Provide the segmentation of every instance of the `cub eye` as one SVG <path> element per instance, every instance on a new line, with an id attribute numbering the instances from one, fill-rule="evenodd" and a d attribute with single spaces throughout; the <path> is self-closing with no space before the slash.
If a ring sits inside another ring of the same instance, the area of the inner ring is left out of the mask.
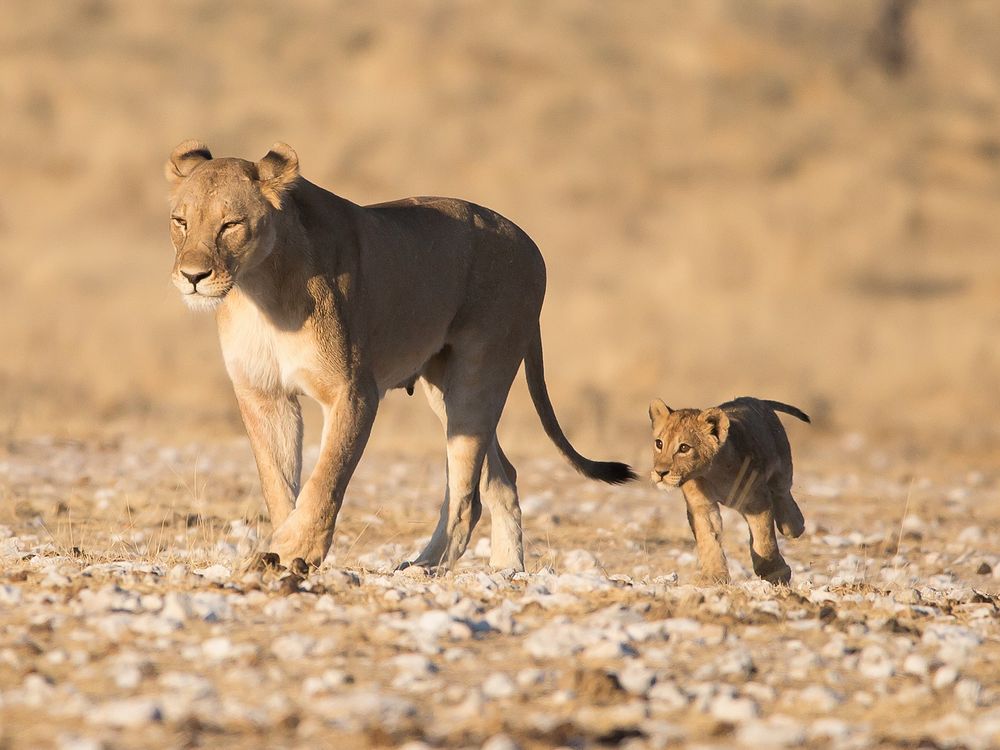
<path id="1" fill-rule="evenodd" d="M 691 446 L 685 443 L 683 443 L 678 446 L 677 453 L 684 454 L 688 453 L 691 450 Z"/>
<path id="2" fill-rule="evenodd" d="M 654 444 L 657 450 L 662 450 L 663 446 L 662 440 L 658 439 L 656 439 Z"/>
<path id="3" fill-rule="evenodd" d="M 181 229 L 186 229 L 186 221 L 182 218 L 174 215 L 171 219 L 172 224 L 177 227 Z"/>

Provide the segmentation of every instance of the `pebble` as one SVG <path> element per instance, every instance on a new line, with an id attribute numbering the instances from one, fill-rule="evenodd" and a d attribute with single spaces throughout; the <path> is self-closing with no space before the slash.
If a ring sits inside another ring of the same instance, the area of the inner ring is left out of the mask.
<path id="1" fill-rule="evenodd" d="M 912 653 L 907 655 L 903 662 L 902 669 L 904 673 L 925 679 L 929 672 L 929 665 L 927 659 L 920 654 Z"/>
<path id="2" fill-rule="evenodd" d="M 715 696 L 709 704 L 709 713 L 718 720 L 733 724 L 737 724 L 751 720 L 760 714 L 759 705 L 753 700 L 746 697 L 738 697 L 725 693 Z"/>
<path id="3" fill-rule="evenodd" d="M 945 665 L 938 668 L 935 672 L 932 679 L 932 685 L 935 690 L 943 690 L 952 686 L 958 678 L 958 671 L 953 666 Z"/>
<path id="4" fill-rule="evenodd" d="M 644 696 L 656 681 L 656 671 L 636 660 L 629 660 L 626 666 L 618 671 L 616 676 L 623 689 L 634 696 Z"/>
<path id="5" fill-rule="evenodd" d="M 512 679 L 504 673 L 496 672 L 488 676 L 482 684 L 481 688 L 484 696 L 491 699 L 502 699 L 511 697 L 517 694 L 517 687 Z"/>
<path id="6" fill-rule="evenodd" d="M 878 681 L 886 680 L 894 674 L 894 667 L 892 659 L 883 648 L 873 645 L 869 645 L 862 650 L 858 663 L 858 672 L 868 679 Z"/>
<path id="7" fill-rule="evenodd" d="M 111 701 L 95 706 L 88 714 L 86 718 L 90 723 L 106 725 L 118 728 L 137 728 L 152 722 L 157 722 L 163 720 L 163 711 L 159 702 L 153 698 L 143 697 L 136 697 Z"/>
<path id="8" fill-rule="evenodd" d="M 496 734 L 488 738 L 482 745 L 481 750 L 521 750 L 521 746 L 508 735 L 502 734 Z"/>

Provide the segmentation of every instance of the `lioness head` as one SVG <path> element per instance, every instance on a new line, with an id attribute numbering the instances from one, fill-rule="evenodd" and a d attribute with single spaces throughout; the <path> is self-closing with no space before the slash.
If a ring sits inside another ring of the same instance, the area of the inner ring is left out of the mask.
<path id="1" fill-rule="evenodd" d="M 171 279 L 192 309 L 211 309 L 217 306 L 245 272 L 261 263 L 273 251 L 276 236 L 275 220 L 280 211 L 282 199 L 298 177 L 298 158 L 288 145 L 277 143 L 258 163 L 232 158 L 214 159 L 206 146 L 200 142 L 189 140 L 178 145 L 167 162 L 165 172 L 171 187 L 171 237 L 176 253 Z"/>
<path id="2" fill-rule="evenodd" d="M 694 409 L 673 410 L 660 399 L 655 399 L 650 403 L 649 412 L 654 440 L 652 480 L 657 487 L 664 490 L 705 474 L 719 450 L 726 442 L 730 423 L 726 414 L 718 408 L 712 408 L 701 411 Z"/>

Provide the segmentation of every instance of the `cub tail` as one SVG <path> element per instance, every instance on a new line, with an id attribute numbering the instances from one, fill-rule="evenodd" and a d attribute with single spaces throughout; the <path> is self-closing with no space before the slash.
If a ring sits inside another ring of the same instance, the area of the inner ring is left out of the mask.
<path id="1" fill-rule="evenodd" d="M 626 464 L 618 462 L 594 461 L 579 454 L 566 437 L 558 422 L 548 394 L 545 382 L 540 331 L 537 329 L 524 360 L 525 374 L 530 395 L 543 427 L 547 435 L 559 451 L 571 464 L 575 469 L 588 478 L 612 484 L 622 484 L 637 478 L 635 472 Z"/>
<path id="2" fill-rule="evenodd" d="M 775 412 L 779 412 L 793 416 L 807 423 L 811 423 L 810 417 L 804 412 L 796 407 L 776 401 L 768 400 L 763 400 L 762 403 Z"/>

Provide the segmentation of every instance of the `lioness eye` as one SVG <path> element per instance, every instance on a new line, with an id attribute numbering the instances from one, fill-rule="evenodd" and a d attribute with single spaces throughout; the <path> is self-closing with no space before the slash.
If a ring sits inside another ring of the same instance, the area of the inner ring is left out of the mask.
<path id="1" fill-rule="evenodd" d="M 691 450 L 691 446 L 687 444 L 683 443 L 678 446 L 677 452 L 683 454 L 688 452 Z"/>
<path id="2" fill-rule="evenodd" d="M 655 441 L 655 446 L 657 450 L 662 450 L 663 446 L 662 440 L 658 439 L 656 440 Z"/>
<path id="3" fill-rule="evenodd" d="M 221 231 L 226 231 L 241 224 L 243 222 L 236 220 L 232 221 L 228 221 L 222 224 Z"/>
<path id="4" fill-rule="evenodd" d="M 172 223 L 179 228 L 184 229 L 186 228 L 186 221 L 180 217 L 175 216 L 171 218 Z"/>

